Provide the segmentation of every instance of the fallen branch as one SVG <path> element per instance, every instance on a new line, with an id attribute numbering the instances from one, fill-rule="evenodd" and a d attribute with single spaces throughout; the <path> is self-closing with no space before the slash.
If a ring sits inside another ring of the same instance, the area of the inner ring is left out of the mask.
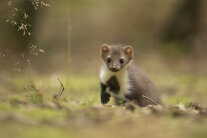
<path id="1" fill-rule="evenodd" d="M 65 89 L 62 83 L 58 77 L 58 81 L 60 82 L 61 88 L 59 92 L 52 97 L 56 99 L 59 97 L 60 97 Z"/>

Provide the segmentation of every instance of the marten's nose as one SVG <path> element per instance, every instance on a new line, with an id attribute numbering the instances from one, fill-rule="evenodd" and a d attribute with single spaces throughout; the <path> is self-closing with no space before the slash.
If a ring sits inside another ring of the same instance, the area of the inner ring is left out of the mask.
<path id="1" fill-rule="evenodd" d="M 118 65 L 114 64 L 110 66 L 111 71 L 117 72 L 118 70 L 119 72 L 120 67 Z"/>
<path id="2" fill-rule="evenodd" d="M 111 66 L 113 67 L 110 69 L 115 70 L 118 68 L 116 66 Z"/>

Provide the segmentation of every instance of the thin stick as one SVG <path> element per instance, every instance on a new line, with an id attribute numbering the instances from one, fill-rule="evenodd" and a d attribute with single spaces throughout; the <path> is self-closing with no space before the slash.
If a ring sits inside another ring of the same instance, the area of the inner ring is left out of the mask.
<path id="1" fill-rule="evenodd" d="M 144 98 L 145 98 L 150 101 L 156 105 L 160 105 L 159 104 L 150 98 L 144 95 L 141 96 Z"/>
<path id="2" fill-rule="evenodd" d="M 58 77 L 58 81 L 60 82 L 62 89 L 59 93 L 59 95 L 63 95 L 62 94 L 65 88 L 64 87 L 62 83 Z"/>
<path id="3" fill-rule="evenodd" d="M 55 95 L 54 94 L 53 98 L 57 98 L 57 97 L 61 96 L 65 88 L 64 87 L 62 83 L 58 77 L 58 81 L 59 81 L 61 86 L 61 90 Z"/>

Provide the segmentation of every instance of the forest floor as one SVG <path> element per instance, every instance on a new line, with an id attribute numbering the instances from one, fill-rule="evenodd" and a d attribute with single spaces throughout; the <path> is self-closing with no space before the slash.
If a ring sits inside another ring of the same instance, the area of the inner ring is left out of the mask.
<path id="1" fill-rule="evenodd" d="M 5 138 L 36 138 L 57 137 L 66 138 L 70 137 L 74 138 L 91 137 L 104 137 L 111 138 L 118 137 L 122 138 L 127 137 L 144 137 L 175 138 L 182 137 L 191 138 L 196 137 L 203 138 L 207 138 L 207 114 L 206 110 L 207 104 L 207 84 L 207 78 L 202 74 L 196 75 L 180 72 L 154 72 L 150 74 L 157 86 L 165 106 L 166 107 L 156 106 L 152 106 L 141 108 L 136 106 L 134 110 L 126 108 L 128 106 L 115 106 L 112 101 L 108 104 L 104 106 L 100 103 L 100 90 L 98 77 L 91 75 L 80 75 L 78 76 L 72 75 L 68 81 L 64 75 L 59 76 L 55 75 L 47 76 L 32 77 L 33 79 L 26 75 L 13 76 L 12 78 L 4 77 L 1 81 L 2 85 L 0 87 L 0 137 Z M 61 86 L 58 80 L 59 77 L 65 88 L 62 95 L 55 98 L 53 98 L 55 94 L 59 93 Z M 197 105 L 198 103 L 201 107 Z"/>

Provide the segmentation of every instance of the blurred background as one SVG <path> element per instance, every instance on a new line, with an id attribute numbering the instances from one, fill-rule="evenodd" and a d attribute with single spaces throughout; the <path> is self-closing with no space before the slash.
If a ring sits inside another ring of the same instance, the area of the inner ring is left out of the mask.
<path id="1" fill-rule="evenodd" d="M 46 1 L 38 0 L 31 0 L 9 1 L 5 0 L 1 1 L 0 14 L 1 19 L 0 26 L 0 67 L 2 80 L 0 81 L 5 85 L 5 77 L 7 81 L 12 75 L 31 74 L 35 73 L 38 76 L 49 76 L 53 75 L 62 76 L 69 78 L 73 75 L 82 75 L 91 76 L 98 79 L 99 68 L 102 63 L 100 56 L 100 47 L 103 43 L 110 44 L 115 44 L 132 45 L 134 48 L 134 63 L 147 72 L 163 94 L 183 93 L 189 96 L 191 92 L 191 98 L 198 94 L 205 95 L 206 88 L 200 78 L 206 77 L 207 59 L 206 37 L 207 33 L 207 10 L 205 6 L 207 3 L 205 0 L 168 0 L 164 1 L 142 0 L 131 1 L 123 0 L 116 0 L 112 1 L 108 0 L 102 1 L 91 0 L 85 1 L 81 0 L 75 1 L 56 1 L 50 0 Z"/>
<path id="2" fill-rule="evenodd" d="M 71 62 L 71 67 L 73 71 L 82 72 L 89 72 L 91 73 L 99 71 L 97 67 L 100 63 L 100 58 L 99 54 L 101 43 L 131 45 L 135 48 L 135 61 L 142 66 L 148 65 L 152 70 L 156 65 L 150 65 L 150 62 L 154 63 L 154 60 L 159 60 L 168 67 L 175 69 L 182 68 L 188 71 L 198 72 L 205 71 L 206 65 L 205 59 L 206 57 L 206 47 L 207 19 L 206 0 L 170 0 L 162 1 L 144 0 L 126 1 L 128 0 L 102 1 L 91 0 L 85 1 L 81 0 L 75 1 L 58 1 L 48 0 L 44 3 L 48 3 L 52 6 L 39 5 L 39 9 L 35 9 L 30 0 L 10 1 L 5 0 L 1 2 L 1 26 L 0 40 L 1 58 L 1 70 L 5 71 L 13 70 L 12 65 L 23 69 L 29 66 L 22 60 L 26 60 L 21 55 L 23 52 L 31 61 L 30 68 L 40 73 L 44 73 L 65 72 L 68 68 L 69 59 Z M 20 10 L 24 11 L 29 16 L 25 20 L 25 24 L 31 24 L 26 28 L 30 35 L 23 35 L 24 29 L 18 31 L 18 27 L 21 25 L 21 21 L 18 22 L 18 17 L 22 18 Z M 36 57 L 28 55 L 27 51 L 31 49 L 31 45 L 36 45 L 40 49 L 44 50 L 44 54 L 40 54 Z M 11 19 L 10 14 L 13 14 L 17 21 L 17 25 L 5 21 Z M 15 12 L 15 8 L 19 10 Z"/>
<path id="3" fill-rule="evenodd" d="M 100 46 L 103 44 L 113 44 L 132 45 L 134 48 L 134 63 L 142 69 L 150 76 L 157 87 L 163 101 L 166 105 L 179 104 L 189 105 L 190 101 L 200 104 L 205 107 L 207 106 L 207 36 L 207 0 L 110 0 L 60 0 L 0 0 L 0 111 L 10 111 L 11 114 L 24 115 L 28 117 L 30 122 L 36 119 L 41 121 L 50 117 L 59 118 L 63 117 L 67 123 L 75 115 L 79 116 L 72 123 L 76 125 L 89 122 L 98 119 L 93 115 L 100 114 L 98 110 L 84 114 L 88 109 L 96 104 L 100 105 L 99 70 L 102 63 L 100 56 Z M 73 113 L 60 110 L 47 109 L 40 107 L 36 103 L 49 102 L 60 87 L 58 80 L 59 77 L 62 81 L 66 89 L 63 94 L 65 98 L 64 103 L 71 108 L 76 107 L 79 112 Z M 175 134 L 173 130 L 178 130 L 165 123 L 167 121 L 162 119 L 158 121 L 152 118 L 147 123 L 143 122 L 144 127 L 140 128 L 141 135 L 153 134 L 154 133 L 145 133 L 145 128 L 156 131 L 162 130 L 169 126 L 170 134 Z M 177 120 L 176 125 L 181 128 L 182 134 L 193 134 L 197 135 L 197 132 L 202 132 L 204 137 L 206 136 L 206 127 L 195 124 L 195 128 L 188 120 Z M 47 128 L 44 127 L 40 130 L 35 128 L 27 132 L 29 133 L 46 133 Z M 57 134 L 69 134 L 65 131 L 50 128 L 55 131 L 50 136 Z M 103 130 L 89 125 L 87 130 L 94 134 L 94 128 L 100 132 Z M 17 127 L 12 125 L 7 125 L 7 130 L 10 130 L 13 126 L 15 131 L 24 132 Z M 27 106 L 23 106 L 20 108 L 16 108 L 16 103 L 21 105 L 33 103 L 33 107 Z M 122 128 L 118 130 L 120 121 L 115 128 L 118 128 L 112 133 L 123 132 Z M 46 121 L 57 127 L 59 122 Z M 6 112 L 5 118 L 0 113 L 0 121 L 4 119 L 9 116 Z M 135 128 L 128 121 L 124 122 L 129 125 L 128 129 Z M 80 113 L 86 116 L 83 120 L 79 121 Z M 106 134 L 110 133 L 111 128 L 106 128 Z M 0 131 L 7 136 L 7 131 Z M 169 134 L 155 133 L 164 136 Z M 28 95 L 33 98 L 28 100 Z M 70 129 L 69 132 L 76 133 Z M 100 112 L 105 109 L 101 108 Z M 136 129 L 133 134 L 136 134 Z"/>

